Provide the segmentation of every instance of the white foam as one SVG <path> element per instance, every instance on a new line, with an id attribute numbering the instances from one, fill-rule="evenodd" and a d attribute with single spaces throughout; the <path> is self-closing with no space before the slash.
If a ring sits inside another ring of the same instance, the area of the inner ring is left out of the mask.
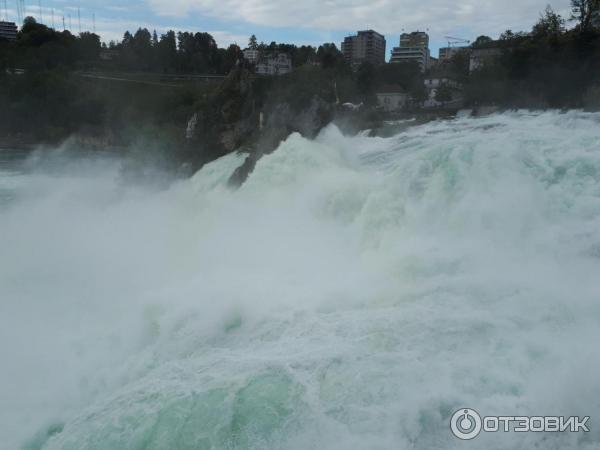
<path id="1" fill-rule="evenodd" d="M 29 173 L 16 202 L 0 212 L 0 433 L 7 448 L 14 448 L 55 423 L 65 424 L 63 431 L 46 440 L 44 449 L 158 447 L 223 448 L 463 448 L 449 433 L 449 416 L 460 407 L 472 407 L 487 415 L 600 415 L 598 367 L 600 228 L 600 116 L 578 112 L 516 112 L 473 119 L 467 117 L 414 127 L 393 138 L 346 137 L 330 126 L 313 142 L 293 134 L 276 152 L 261 159 L 247 182 L 235 192 L 225 182 L 244 157 L 231 155 L 209 165 L 192 178 L 160 192 L 123 183 L 118 167 L 106 163 L 80 177 L 75 166 L 60 174 Z M 488 448 L 598 448 L 600 432 L 593 428 L 586 436 L 490 435 L 479 437 L 478 445 Z"/>

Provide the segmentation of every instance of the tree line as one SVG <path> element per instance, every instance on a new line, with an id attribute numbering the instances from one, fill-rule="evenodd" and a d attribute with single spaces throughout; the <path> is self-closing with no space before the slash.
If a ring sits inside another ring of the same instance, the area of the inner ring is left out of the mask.
<path id="1" fill-rule="evenodd" d="M 529 32 L 506 30 L 495 40 L 487 36 L 479 36 L 470 49 L 457 53 L 443 69 L 464 84 L 466 100 L 469 105 L 493 104 L 506 107 L 535 108 L 574 108 L 586 107 L 592 109 L 600 109 L 600 0 L 571 0 L 571 17 L 565 18 L 548 6 Z M 470 52 L 487 48 L 497 48 L 500 55 L 472 72 L 469 66 Z"/>

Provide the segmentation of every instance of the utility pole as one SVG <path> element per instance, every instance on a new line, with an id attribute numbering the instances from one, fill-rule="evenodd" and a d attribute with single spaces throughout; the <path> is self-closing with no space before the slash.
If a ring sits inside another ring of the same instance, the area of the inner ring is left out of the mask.
<path id="1" fill-rule="evenodd" d="M 62 17 L 63 31 L 63 32 L 66 31 L 65 20 L 64 14 Z"/>
<path id="2" fill-rule="evenodd" d="M 69 28 L 70 33 L 72 30 L 72 25 L 71 14 L 69 12 L 68 16 Z"/>
<path id="3" fill-rule="evenodd" d="M 93 33 L 96 34 L 96 23 L 95 12 L 92 13 L 93 23 Z"/>

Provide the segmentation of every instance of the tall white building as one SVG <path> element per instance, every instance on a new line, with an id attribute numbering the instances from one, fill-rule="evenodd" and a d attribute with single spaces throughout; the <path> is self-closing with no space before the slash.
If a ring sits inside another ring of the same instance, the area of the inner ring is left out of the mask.
<path id="1" fill-rule="evenodd" d="M 392 51 L 390 63 L 399 63 L 416 62 L 423 73 L 430 65 L 430 61 L 431 57 L 429 47 L 429 37 L 427 33 L 418 31 L 416 32 L 402 34 L 400 38 L 400 46 L 392 48 Z"/>

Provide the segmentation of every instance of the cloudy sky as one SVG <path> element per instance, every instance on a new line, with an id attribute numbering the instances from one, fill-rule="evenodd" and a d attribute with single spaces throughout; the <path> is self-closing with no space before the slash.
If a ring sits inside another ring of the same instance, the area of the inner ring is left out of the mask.
<path id="1" fill-rule="evenodd" d="M 429 30 L 434 51 L 445 43 L 444 36 L 449 35 L 473 40 L 478 35 L 485 34 L 495 37 L 504 30 L 529 30 L 547 4 L 568 17 L 569 0 L 326 0 L 128 0 L 41 0 L 41 15 L 44 23 L 52 26 L 52 10 L 56 28 L 62 28 L 63 15 L 66 27 L 75 32 L 79 31 L 78 9 L 81 17 L 81 29 L 91 31 L 94 26 L 105 41 L 121 38 L 125 30 L 135 31 L 140 26 L 156 30 L 159 34 L 169 29 L 211 32 L 221 47 L 233 43 L 246 46 L 249 34 L 255 33 L 260 41 L 274 41 L 301 44 L 318 44 L 324 42 L 340 42 L 344 36 L 357 30 L 371 28 L 386 35 L 388 51 L 397 44 L 401 31 Z M 26 0 L 27 14 L 40 19 L 40 6 L 37 0 Z M 16 0 L 6 0 L 9 18 L 16 20 Z M 4 7 L 4 0 L 0 0 L 0 6 Z"/>

